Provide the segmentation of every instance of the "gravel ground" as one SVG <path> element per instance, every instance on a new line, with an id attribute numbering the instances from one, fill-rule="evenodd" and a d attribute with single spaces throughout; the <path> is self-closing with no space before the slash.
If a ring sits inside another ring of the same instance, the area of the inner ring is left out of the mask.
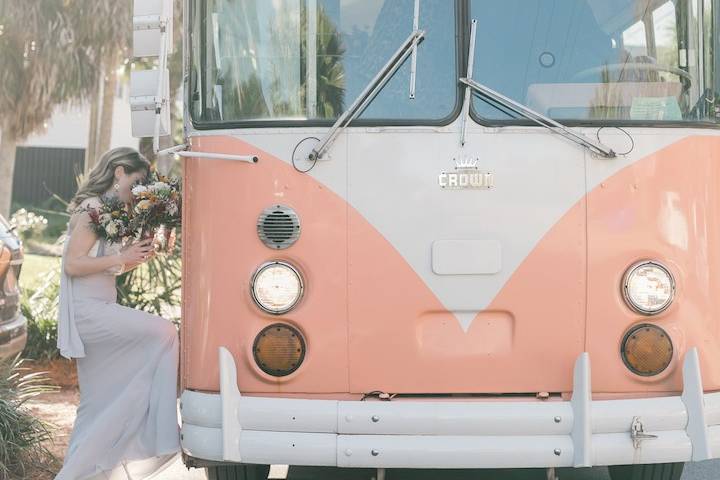
<path id="1" fill-rule="evenodd" d="M 57 392 L 43 394 L 28 401 L 26 405 L 37 416 L 54 426 L 53 431 L 54 442 L 47 445 L 48 447 L 58 459 L 57 464 L 47 466 L 48 471 L 36 471 L 28 475 L 28 480 L 52 480 L 61 467 L 63 458 L 67 448 L 75 417 L 77 405 L 79 401 L 79 393 L 77 388 L 65 388 Z M 178 460 L 152 480 L 206 480 L 204 470 L 194 469 L 188 470 L 178 456 Z"/>

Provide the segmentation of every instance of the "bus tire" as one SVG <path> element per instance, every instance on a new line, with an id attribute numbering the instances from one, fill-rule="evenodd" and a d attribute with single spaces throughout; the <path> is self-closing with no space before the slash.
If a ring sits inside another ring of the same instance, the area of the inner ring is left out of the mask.
<path id="1" fill-rule="evenodd" d="M 256 465 L 227 465 L 212 467 L 205 467 L 207 480 L 265 480 L 268 478 L 270 466 L 268 465 Z"/>
<path id="2" fill-rule="evenodd" d="M 684 467 L 684 463 L 678 463 L 646 464 L 622 465 L 608 466 L 610 478 L 613 480 L 680 480 Z"/>

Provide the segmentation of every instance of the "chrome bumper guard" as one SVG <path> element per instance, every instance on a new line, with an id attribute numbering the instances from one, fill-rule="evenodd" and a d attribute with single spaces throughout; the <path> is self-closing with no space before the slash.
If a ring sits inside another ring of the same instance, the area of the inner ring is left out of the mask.
<path id="1" fill-rule="evenodd" d="M 181 396 L 182 428 L 182 448 L 188 455 L 202 459 L 247 463 L 376 468 L 537 468 L 696 461 L 720 457 L 720 393 L 703 394 L 697 349 L 688 350 L 683 363 L 684 390 L 681 396 L 618 400 L 591 401 L 590 362 L 588 353 L 581 354 L 575 363 L 573 395 L 570 401 L 546 402 L 473 402 L 405 401 L 399 402 L 312 400 L 242 396 L 238 388 L 235 362 L 228 349 L 220 347 L 220 395 L 185 390 Z"/>

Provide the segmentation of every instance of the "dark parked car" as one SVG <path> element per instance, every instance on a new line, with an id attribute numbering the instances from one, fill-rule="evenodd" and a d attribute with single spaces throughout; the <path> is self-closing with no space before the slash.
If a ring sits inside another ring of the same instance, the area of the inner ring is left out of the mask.
<path id="1" fill-rule="evenodd" d="M 27 321 L 22 315 L 20 307 L 20 295 L 18 282 L 23 259 L 23 250 L 21 241 L 7 221 L 0 214 L 0 360 L 12 357 L 24 349 L 27 339 Z"/>

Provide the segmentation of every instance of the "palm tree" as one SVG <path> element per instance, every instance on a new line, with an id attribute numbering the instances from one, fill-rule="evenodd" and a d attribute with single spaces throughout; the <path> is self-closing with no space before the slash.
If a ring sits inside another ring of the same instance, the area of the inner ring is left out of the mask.
<path id="1" fill-rule="evenodd" d="M 90 52 L 77 43 L 74 35 L 77 24 L 67 13 L 68 5 L 80 1 L 62 0 L 0 0 L 0 214 L 9 215 L 14 168 L 16 145 L 43 126 L 50 118 L 56 106 L 78 101 L 87 94 L 97 77 Z"/>
<path id="2" fill-rule="evenodd" d="M 117 79 L 117 70 L 130 55 L 132 26 L 132 2 L 124 0 L 0 0 L 0 214 L 9 215 L 16 145 L 41 128 L 50 119 L 55 108 L 62 104 L 81 104 L 90 100 L 91 109 L 88 144 L 86 155 L 86 170 L 92 167 L 97 156 L 110 147 L 114 98 Z M 181 77 L 180 28 L 175 28 L 175 54 L 170 58 L 171 80 L 171 91 L 176 91 Z M 175 25 L 179 24 L 182 0 L 175 0 Z"/>
<path id="3" fill-rule="evenodd" d="M 130 1 L 102 0 L 72 1 L 68 6 L 68 14 L 74 23 L 77 44 L 85 46 L 98 71 L 90 91 L 90 116 L 87 148 L 85 154 L 85 172 L 89 171 L 99 155 L 110 147 L 115 90 L 117 86 L 117 68 L 122 65 L 122 60 L 128 56 L 131 42 L 132 8 Z"/>

